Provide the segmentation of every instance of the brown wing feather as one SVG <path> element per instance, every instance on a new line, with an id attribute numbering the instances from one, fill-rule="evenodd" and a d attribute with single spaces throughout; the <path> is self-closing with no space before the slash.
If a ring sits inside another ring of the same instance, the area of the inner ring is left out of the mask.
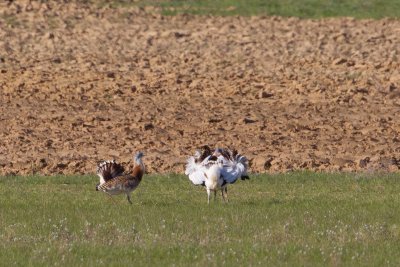
<path id="1" fill-rule="evenodd" d="M 212 152 L 209 146 L 207 145 L 205 145 L 201 147 L 202 153 L 201 158 L 200 156 L 199 162 L 201 162 L 206 158 L 212 154 Z"/>
<path id="2" fill-rule="evenodd" d="M 124 176 L 117 176 L 119 177 L 115 177 L 115 178 L 108 181 L 98 187 L 100 191 L 101 190 L 104 191 L 112 189 L 116 187 L 116 186 L 123 185 L 125 181 L 126 183 L 127 178 Z"/>
<path id="3" fill-rule="evenodd" d="M 118 176 L 99 186 L 98 187 L 99 190 L 104 191 L 112 190 L 117 187 L 119 187 L 123 190 L 128 191 L 133 189 L 139 185 L 141 179 L 139 179 L 131 175 L 124 175 L 122 176 Z"/>

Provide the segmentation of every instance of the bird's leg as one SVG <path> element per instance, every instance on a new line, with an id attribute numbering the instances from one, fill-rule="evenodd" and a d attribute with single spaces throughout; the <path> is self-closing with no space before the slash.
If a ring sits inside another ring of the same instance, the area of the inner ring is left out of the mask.
<path id="1" fill-rule="evenodd" d="M 115 200 L 112 198 L 111 194 L 107 193 L 106 193 L 110 198 L 114 204 L 117 204 Z"/>
<path id="2" fill-rule="evenodd" d="M 127 194 L 127 199 L 130 204 L 132 204 L 130 197 L 130 194 Z"/>
<path id="3" fill-rule="evenodd" d="M 211 194 L 210 189 L 207 188 L 208 202 L 209 205 L 210 201 L 210 192 Z"/>
<path id="4" fill-rule="evenodd" d="M 227 202 L 227 200 L 224 193 L 226 187 L 224 188 L 222 188 L 221 191 L 224 202 Z"/>
<path id="5" fill-rule="evenodd" d="M 228 198 L 227 187 L 227 185 L 224 189 L 225 193 L 226 202 L 229 202 Z"/>
<path id="6" fill-rule="evenodd" d="M 217 190 L 214 190 L 214 201 L 216 201 Z"/>

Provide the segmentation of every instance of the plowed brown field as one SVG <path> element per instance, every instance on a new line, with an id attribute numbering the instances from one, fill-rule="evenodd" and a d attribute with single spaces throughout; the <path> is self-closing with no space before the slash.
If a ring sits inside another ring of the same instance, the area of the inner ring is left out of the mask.
<path id="1" fill-rule="evenodd" d="M 79 4 L 44 4 L 19 2 L 0 6 L 0 174 L 21 174 L 94 173 L 96 160 L 113 158 L 127 163 L 137 149 L 145 152 L 148 172 L 181 172 L 187 156 L 199 145 L 233 146 L 252 160 L 252 172 L 274 172 L 301 169 L 333 171 L 337 170 L 396 171 L 400 165 L 400 20 L 356 20 L 348 18 L 315 20 L 273 17 L 211 17 L 188 16 L 162 17 L 151 10 L 96 8 Z"/>

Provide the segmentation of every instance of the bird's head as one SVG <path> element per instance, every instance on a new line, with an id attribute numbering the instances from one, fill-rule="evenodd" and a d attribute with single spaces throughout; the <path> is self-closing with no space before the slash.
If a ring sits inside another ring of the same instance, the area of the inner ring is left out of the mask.
<path id="1" fill-rule="evenodd" d="M 140 161 L 144 155 L 143 152 L 140 151 L 138 152 L 134 155 L 134 160 L 136 161 Z"/>

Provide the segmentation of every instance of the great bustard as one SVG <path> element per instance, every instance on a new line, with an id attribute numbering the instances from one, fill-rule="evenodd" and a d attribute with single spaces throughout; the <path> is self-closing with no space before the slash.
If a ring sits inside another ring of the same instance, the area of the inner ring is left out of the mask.
<path id="1" fill-rule="evenodd" d="M 239 177 L 243 180 L 249 179 L 247 174 L 248 164 L 247 158 L 237 153 L 237 150 L 223 149 L 216 149 L 213 153 L 206 145 L 200 150 L 196 150 L 195 155 L 188 158 L 186 167 L 185 174 L 188 175 L 193 184 L 205 186 L 208 196 L 207 201 L 210 202 L 210 198 L 211 192 L 214 192 L 214 198 L 216 198 L 216 194 L 219 189 L 221 191 L 224 201 L 228 202 L 227 188 L 228 184 L 234 184 Z"/>
<path id="2" fill-rule="evenodd" d="M 132 204 L 130 197 L 131 192 L 135 190 L 140 183 L 142 179 L 145 169 L 142 159 L 144 155 L 141 151 L 134 155 L 134 167 L 131 173 L 125 173 L 124 167 L 113 160 L 111 161 L 104 161 L 100 163 L 97 168 L 97 174 L 100 179 L 100 183 L 96 186 L 96 190 L 105 192 L 109 195 L 126 194 L 128 202 Z"/>

